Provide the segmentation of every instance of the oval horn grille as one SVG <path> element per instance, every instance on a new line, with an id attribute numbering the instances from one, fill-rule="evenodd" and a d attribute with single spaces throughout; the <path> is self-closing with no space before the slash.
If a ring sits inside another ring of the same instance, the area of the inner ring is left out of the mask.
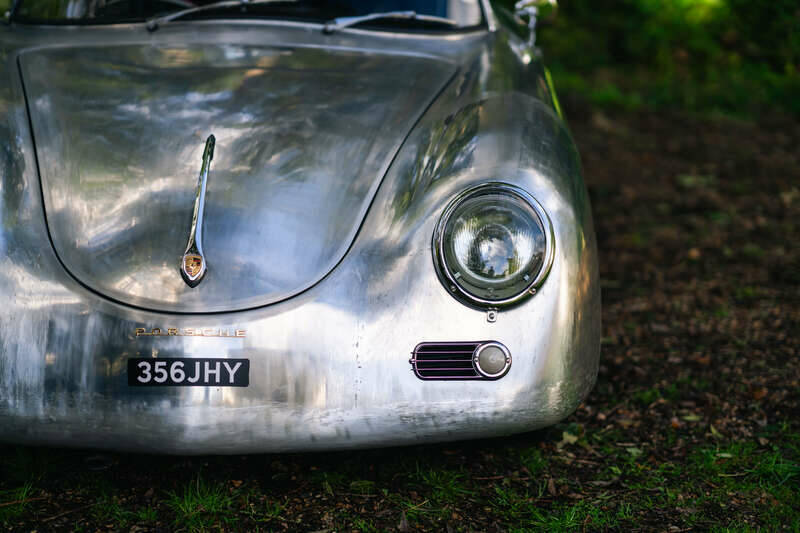
<path id="1" fill-rule="evenodd" d="M 409 361 L 416 376 L 423 380 L 486 380 L 497 379 L 497 377 L 487 377 L 478 372 L 475 366 L 474 359 L 476 351 L 479 347 L 492 341 L 475 341 L 471 342 L 424 342 L 417 345 L 412 352 L 412 357 Z"/>

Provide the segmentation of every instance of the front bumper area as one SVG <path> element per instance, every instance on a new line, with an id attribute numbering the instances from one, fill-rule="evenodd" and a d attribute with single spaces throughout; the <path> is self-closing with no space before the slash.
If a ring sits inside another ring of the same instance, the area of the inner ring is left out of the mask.
<path id="1" fill-rule="evenodd" d="M 345 448 L 407 444 L 509 434 L 549 425 L 570 414 L 590 390 L 596 377 L 599 349 L 599 299 L 591 254 L 571 263 L 558 255 L 549 278 L 536 296 L 522 306 L 500 313 L 496 322 L 488 323 L 486 313 L 465 307 L 447 294 L 435 276 L 428 248 L 394 256 L 392 264 L 375 265 L 375 249 L 360 246 L 325 280 L 302 295 L 277 305 L 250 311 L 215 315 L 167 315 L 133 309 L 102 299 L 62 274 L 58 283 L 42 281 L 21 269 L 4 269 L 5 290 L 13 279 L 17 295 L 0 313 L 0 441 L 115 449 L 150 453 L 213 454 Z M 408 358 L 419 341 L 491 340 L 502 341 L 514 357 L 508 374 L 497 381 L 422 381 L 414 375 Z M 164 358 L 179 357 L 249 358 L 249 387 L 128 387 L 127 360 L 134 357 Z M 137 328 L 187 331 L 243 331 L 244 336 L 136 336 Z"/>
<path id="2" fill-rule="evenodd" d="M 414 253 L 408 260 L 431 272 L 409 278 L 434 280 L 427 289 L 416 288 L 402 280 L 386 285 L 386 294 L 351 296 L 345 309 L 342 291 L 358 282 L 364 271 L 341 268 L 321 284 L 299 298 L 264 309 L 226 315 L 170 316 L 133 310 L 106 301 L 68 282 L 57 288 L 62 295 L 48 299 L 52 304 L 36 308 L 34 300 L 17 300 L 17 310 L 2 313 L 3 347 L 0 363 L 0 441 L 112 449 L 151 453 L 213 454 L 345 448 L 407 444 L 509 434 L 549 425 L 569 415 L 590 390 L 596 375 L 598 354 L 593 323 L 574 318 L 591 315 L 577 308 L 573 290 L 559 290 L 561 270 L 557 265 L 544 289 L 528 304 L 500 314 L 497 323 L 488 323 L 486 314 L 465 307 L 446 294 L 436 280 L 429 257 Z M 505 343 L 515 358 L 508 375 L 496 381 L 422 381 L 415 376 L 409 363 L 410 352 L 419 341 L 495 339 Z M 127 359 L 134 357 L 207 357 L 250 359 L 249 387 L 129 387 L 127 381 Z M 243 330 L 245 337 L 177 336 L 136 336 L 137 327 L 206 330 Z M 432 304 L 411 306 L 422 289 Z"/>

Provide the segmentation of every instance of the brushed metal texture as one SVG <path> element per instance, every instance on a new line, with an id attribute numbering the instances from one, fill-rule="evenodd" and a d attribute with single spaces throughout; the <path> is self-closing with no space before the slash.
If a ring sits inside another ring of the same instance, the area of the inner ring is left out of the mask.
<path id="1" fill-rule="evenodd" d="M 344 255 L 388 166 L 409 129 L 453 72 L 454 66 L 431 59 L 368 52 L 286 48 L 274 46 L 215 44 L 154 46 L 149 44 L 75 45 L 24 50 L 19 58 L 32 121 L 48 225 L 56 251 L 66 268 L 85 285 L 120 302 L 162 311 L 215 312 L 252 308 L 286 299 L 319 281 Z M 212 133 L 216 136 L 215 157 L 205 207 L 204 257 L 217 271 L 195 288 L 188 287 L 174 269 L 185 249 L 187 212 L 191 213 L 204 140 Z"/>
<path id="2" fill-rule="evenodd" d="M 163 453 L 230 453 L 344 448 L 418 443 L 514 433 L 552 424 L 570 414 L 591 389 L 596 378 L 600 343 L 600 295 L 594 230 L 577 152 L 544 81 L 542 64 L 507 29 L 435 36 L 346 29 L 326 37 L 318 25 L 251 21 L 178 22 L 149 35 L 143 25 L 81 28 L 0 27 L 0 299 L 0 440 Z M 467 187 L 490 181 L 509 182 L 534 196 L 551 218 L 556 246 L 551 272 L 534 297 L 487 322 L 487 314 L 452 299 L 435 274 L 430 245 L 436 222 L 450 200 Z M 204 280 L 197 300 L 185 300 L 187 289 L 174 268 L 183 247 L 197 163 L 210 120 L 206 113 L 220 105 L 226 128 L 214 127 L 218 142 L 208 200 L 206 246 L 209 262 L 227 261 L 247 268 L 248 258 L 210 255 L 242 252 L 241 238 L 253 243 L 260 226 L 282 220 L 262 209 L 265 202 L 291 219 L 295 240 L 277 238 L 280 246 L 292 246 L 298 256 L 274 247 L 286 270 L 215 299 L 217 309 L 246 305 L 246 289 L 260 291 L 253 302 L 268 302 L 269 287 L 309 286 L 294 296 L 250 310 L 210 314 L 169 312 L 170 308 L 204 310 L 214 280 Z M 506 346 L 515 359 L 507 375 L 496 381 L 421 381 L 413 373 L 407 359 L 418 342 L 493 339 Z M 249 388 L 205 387 L 127 387 L 126 365 L 132 357 L 236 358 L 250 360 Z M 309 69 L 350 94 L 330 94 L 315 112 L 275 84 L 287 103 L 285 119 L 261 116 L 267 95 L 254 90 L 239 100 L 222 88 L 229 81 L 246 88 L 249 68 L 267 87 L 268 67 L 232 61 L 250 49 L 287 68 L 277 74 L 302 86 Z M 127 284 L 113 285 L 122 267 L 90 263 L 116 260 L 105 238 L 122 236 L 147 261 L 134 261 Z M 147 116 L 131 108 L 132 81 L 142 74 L 139 88 L 167 101 L 166 115 L 181 126 L 164 124 L 157 107 Z M 203 69 L 211 86 L 197 96 L 198 80 L 186 77 L 183 94 L 176 85 L 178 63 L 210 65 L 215 53 L 228 67 Z M 239 337 L 135 336 L 136 328 L 210 329 L 243 332 Z M 225 150 L 249 168 L 296 168 L 275 190 L 235 167 Z M 32 133 L 17 62 L 21 59 L 28 83 L 41 86 L 27 96 L 34 115 Z M 238 131 L 270 131 L 270 120 L 287 121 L 270 143 Z M 120 76 L 120 100 L 115 102 L 111 87 L 92 89 L 92 83 L 111 79 Z M 88 139 L 65 139 L 68 119 L 78 121 Z M 399 151 L 374 137 L 402 138 L 421 113 Z M 45 88 L 46 73 L 31 72 L 34 64 L 55 68 L 53 84 Z M 311 129 L 288 114 L 295 107 L 316 121 Z M 68 273 L 50 243 L 50 233 L 60 254 L 74 250 Z M 303 143 L 327 137 L 357 140 L 319 144 L 321 153 Z M 146 202 L 155 203 L 161 220 L 144 221 Z M 91 81 L 58 70 L 57 56 Z M 368 90 L 396 81 L 396 96 Z M 451 80 L 427 110 L 420 109 L 447 78 Z M 357 69 L 386 75 L 385 81 L 364 80 Z M 294 154 L 303 147 L 313 156 L 305 167 Z M 116 183 L 108 177 L 123 169 L 130 174 Z M 301 207 L 306 218 L 298 221 L 287 213 Z M 342 255 L 335 268 L 320 257 Z M 122 66 L 123 51 L 138 59 Z M 90 117 L 78 118 L 85 99 Z M 306 241 L 306 223 L 317 234 Z M 363 157 L 358 173 L 351 158 Z M 346 181 L 327 182 L 349 171 Z M 341 62 L 354 69 L 346 77 Z M 136 278 L 135 267 L 150 277 Z"/>

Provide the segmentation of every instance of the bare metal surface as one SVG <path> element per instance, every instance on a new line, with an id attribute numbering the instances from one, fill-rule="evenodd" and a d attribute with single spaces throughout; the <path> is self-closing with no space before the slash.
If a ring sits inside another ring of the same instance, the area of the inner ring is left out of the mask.
<path id="1" fill-rule="evenodd" d="M 167 453 L 225 453 L 340 448 L 411 443 L 513 433 L 551 424 L 571 413 L 594 384 L 599 356 L 600 316 L 596 250 L 589 206 L 573 142 L 553 109 L 541 67 L 505 30 L 433 37 L 347 30 L 325 37 L 315 25 L 255 23 L 175 23 L 152 35 L 141 25 L 81 29 L 12 27 L 0 29 L 0 320 L 0 440 Z M 448 202 L 467 186 L 501 179 L 533 194 L 551 218 L 557 245 L 550 274 L 533 298 L 487 322 L 486 313 L 460 304 L 444 290 L 434 271 L 430 245 L 435 223 Z M 496 339 L 515 356 L 508 374 L 498 381 L 421 381 L 409 369 L 408 354 L 419 341 Z M 244 357 L 251 361 L 249 388 L 128 388 L 124 369 L 130 357 Z M 206 211 L 206 246 L 210 264 L 231 269 L 228 285 L 212 276 L 191 290 L 174 274 L 175 256 L 183 249 L 186 219 L 199 152 L 196 132 L 214 131 L 219 143 Z M 241 330 L 244 337 L 136 336 L 136 328 Z M 248 311 L 208 314 L 164 312 L 230 309 L 262 304 Z M 32 134 L 17 63 L 22 64 L 32 115 Z"/>
<path id="2" fill-rule="evenodd" d="M 45 212 L 57 254 L 71 273 L 87 286 L 120 302 L 163 311 L 214 312 L 251 308 L 286 299 L 320 280 L 342 257 L 349 247 L 381 178 L 406 133 L 455 68 L 434 59 L 355 51 L 206 43 L 194 45 L 117 44 L 113 46 L 75 45 L 23 51 L 19 59 L 30 111 L 45 200 Z M 193 289 L 173 274 L 186 242 L 186 218 L 195 196 L 194 179 L 208 132 L 216 135 L 214 179 L 209 185 L 205 213 L 204 242 L 207 262 L 226 275 L 210 277 Z"/>

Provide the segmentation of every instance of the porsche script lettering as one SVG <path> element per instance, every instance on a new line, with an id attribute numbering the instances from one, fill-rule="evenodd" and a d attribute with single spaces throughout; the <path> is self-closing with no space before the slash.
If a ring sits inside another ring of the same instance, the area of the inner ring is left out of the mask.
<path id="1" fill-rule="evenodd" d="M 207 337 L 219 337 L 242 338 L 246 337 L 246 330 L 240 329 L 214 328 L 153 328 L 149 329 L 141 328 L 135 328 L 134 332 L 136 337 L 149 336 L 161 337 L 180 336 Z"/>

